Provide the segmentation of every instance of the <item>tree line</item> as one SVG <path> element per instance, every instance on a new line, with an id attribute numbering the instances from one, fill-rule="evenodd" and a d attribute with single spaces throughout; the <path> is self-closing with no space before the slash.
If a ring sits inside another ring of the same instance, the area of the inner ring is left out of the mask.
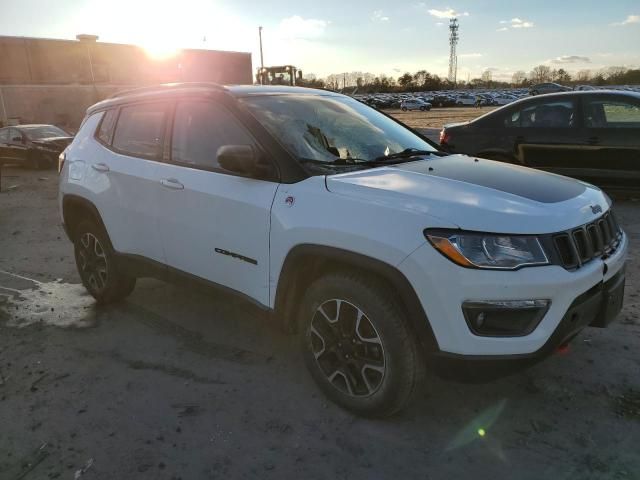
<path id="1" fill-rule="evenodd" d="M 364 72 L 348 72 L 329 75 L 323 79 L 318 79 L 312 74 L 306 77 L 303 82 L 306 86 L 336 90 L 357 88 L 359 93 L 428 91 L 443 90 L 458 88 L 494 88 L 527 87 L 535 84 L 547 82 L 556 82 L 565 85 L 594 85 L 598 86 L 615 85 L 640 85 L 640 69 L 632 69 L 614 66 L 596 70 L 583 69 L 573 73 L 569 72 L 563 68 L 553 69 L 547 65 L 538 65 L 529 72 L 517 71 L 513 73 L 510 82 L 492 79 L 494 73 L 490 70 L 484 71 L 479 78 L 475 78 L 468 81 L 458 81 L 455 85 L 446 78 L 442 78 L 425 70 L 420 70 L 414 73 L 407 72 L 396 78 L 384 75 L 375 75 Z"/>

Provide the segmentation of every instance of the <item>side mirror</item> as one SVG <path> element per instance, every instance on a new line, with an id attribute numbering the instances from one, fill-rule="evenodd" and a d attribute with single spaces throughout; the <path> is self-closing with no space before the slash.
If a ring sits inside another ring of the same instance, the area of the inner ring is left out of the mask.
<path id="1" fill-rule="evenodd" d="M 254 147 L 247 145 L 224 145 L 219 148 L 217 152 L 217 160 L 219 165 L 226 170 L 245 176 L 266 176 L 271 170 L 268 165 L 261 163 L 258 155 Z"/>

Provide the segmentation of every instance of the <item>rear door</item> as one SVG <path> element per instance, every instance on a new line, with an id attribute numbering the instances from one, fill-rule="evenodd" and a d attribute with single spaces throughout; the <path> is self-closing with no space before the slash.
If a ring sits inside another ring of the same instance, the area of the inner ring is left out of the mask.
<path id="1" fill-rule="evenodd" d="M 593 179 L 593 183 L 605 186 L 618 187 L 633 187 L 638 188 L 640 184 L 640 100 L 622 95 L 599 94 L 583 96 L 583 103 L 584 121 L 588 146 L 584 158 L 585 178 Z"/>
<path id="2" fill-rule="evenodd" d="M 269 299 L 269 240 L 271 207 L 278 187 L 277 182 L 239 176 L 222 168 L 217 161 L 217 151 L 223 145 L 249 145 L 260 152 L 258 143 L 233 112 L 216 99 L 194 97 L 176 102 L 172 131 L 169 163 L 160 164 L 156 180 L 160 191 L 158 207 L 161 212 L 160 229 L 168 266 L 188 273 L 242 293 L 267 306 Z"/>
<path id="3" fill-rule="evenodd" d="M 85 160 L 91 163 L 90 177 L 96 197 L 96 202 L 117 252 L 141 256 L 163 263 L 165 259 L 158 227 L 158 186 L 156 178 L 156 170 L 163 157 L 164 137 L 168 115 L 168 103 L 159 101 L 131 104 L 105 112 L 94 138 L 105 147 Z"/>
<path id="4" fill-rule="evenodd" d="M 586 145 L 579 103 L 575 97 L 568 97 L 564 96 L 546 99 L 527 104 L 521 108 L 514 110 L 511 118 L 512 128 L 516 130 L 515 141 L 515 155 L 524 165 L 574 177 L 579 175 L 582 168 L 584 151 Z"/>

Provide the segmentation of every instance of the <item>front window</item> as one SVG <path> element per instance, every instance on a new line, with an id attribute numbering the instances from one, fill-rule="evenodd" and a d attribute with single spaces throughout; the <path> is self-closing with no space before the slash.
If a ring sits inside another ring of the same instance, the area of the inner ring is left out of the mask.
<path id="1" fill-rule="evenodd" d="M 595 99 L 586 101 L 585 110 L 585 123 L 588 128 L 640 128 L 640 106 L 638 105 L 618 100 L 609 100 Z"/>
<path id="2" fill-rule="evenodd" d="M 28 138 L 32 140 L 36 140 L 49 138 L 62 137 L 69 137 L 69 134 L 63 130 L 55 126 L 51 125 L 49 126 L 45 126 L 25 128 L 24 131 Z"/>
<path id="3" fill-rule="evenodd" d="M 131 105 L 121 108 L 112 142 L 114 148 L 125 155 L 151 159 L 160 159 L 162 154 L 166 112 L 167 106 L 161 103 Z"/>
<path id="4" fill-rule="evenodd" d="M 242 101 L 262 124 L 294 155 L 302 162 L 334 167 L 349 166 L 362 168 L 374 165 L 387 157 L 409 151 L 432 152 L 437 151 L 430 144 L 399 124 L 377 111 L 351 98 L 336 96 L 306 95 L 269 95 L 242 98 Z"/>

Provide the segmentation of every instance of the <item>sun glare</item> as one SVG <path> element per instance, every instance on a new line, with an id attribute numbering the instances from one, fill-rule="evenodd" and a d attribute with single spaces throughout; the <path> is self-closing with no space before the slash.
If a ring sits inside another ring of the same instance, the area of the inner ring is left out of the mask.
<path id="1" fill-rule="evenodd" d="M 179 53 L 180 49 L 173 44 L 170 39 L 164 40 L 151 40 L 142 44 L 142 46 L 148 56 L 156 60 L 165 60 L 171 58 L 175 56 Z"/>

